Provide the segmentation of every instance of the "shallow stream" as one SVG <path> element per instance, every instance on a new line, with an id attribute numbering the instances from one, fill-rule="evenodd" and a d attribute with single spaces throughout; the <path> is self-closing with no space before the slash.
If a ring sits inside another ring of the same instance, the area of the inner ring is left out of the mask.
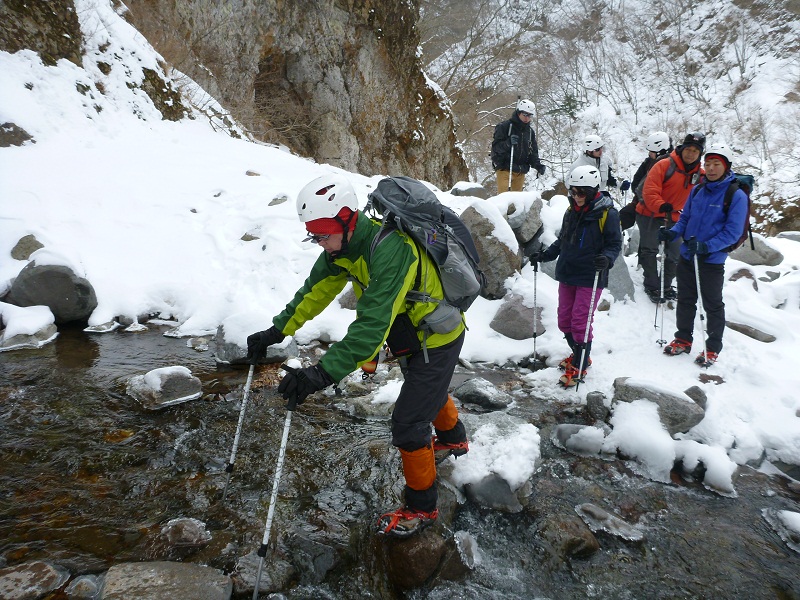
<path id="1" fill-rule="evenodd" d="M 395 503 L 402 485 L 385 421 L 356 418 L 330 404 L 306 404 L 294 414 L 275 525 L 291 555 L 293 540 L 319 540 L 320 548 L 337 547 L 344 552 L 319 554 L 337 562 L 334 569 L 307 569 L 297 563 L 298 583 L 284 592 L 287 598 L 623 598 L 800 598 L 800 555 L 788 548 L 761 516 L 764 509 L 800 511 L 798 488 L 783 478 L 770 477 L 749 468 L 740 468 L 734 480 L 738 498 L 724 498 L 677 477 L 671 486 L 635 476 L 624 461 L 604 461 L 567 454 L 550 444 L 549 430 L 559 422 L 581 422 L 581 408 L 530 397 L 511 411 L 540 428 L 543 463 L 534 478 L 531 503 L 519 514 L 506 514 L 463 504 L 452 529 L 466 531 L 478 542 L 482 563 L 462 579 L 404 592 L 391 588 L 379 563 L 370 531 L 375 516 Z M 121 561 L 182 560 L 210 565 L 230 572 L 237 558 L 257 549 L 261 539 L 285 410 L 270 386 L 254 387 L 227 502 L 219 501 L 247 369 L 218 370 L 211 352 L 196 352 L 185 340 L 162 336 L 167 329 L 153 326 L 149 332 L 90 335 L 78 329 L 63 329 L 56 342 L 39 350 L 0 353 L 0 567 L 42 558 L 65 566 L 72 574 L 101 573 Z M 586 558 L 564 557 L 546 533 L 575 521 L 575 506 L 587 501 L 606 508 L 645 531 L 645 542 L 631 543 L 599 532 L 600 549 Z M 145 411 L 124 392 L 128 379 L 154 368 L 183 364 L 203 381 L 204 398 L 156 412 Z M 206 547 L 187 549 L 170 547 L 159 533 L 166 522 L 182 516 L 203 520 L 213 537 Z M 462 379 L 479 374 L 498 383 L 514 381 L 514 370 L 486 369 L 457 376 Z"/>

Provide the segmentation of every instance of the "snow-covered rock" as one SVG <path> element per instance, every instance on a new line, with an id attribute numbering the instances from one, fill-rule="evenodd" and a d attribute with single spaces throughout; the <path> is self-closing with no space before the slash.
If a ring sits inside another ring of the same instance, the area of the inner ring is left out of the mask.
<path id="1" fill-rule="evenodd" d="M 126 392 L 141 403 L 147 410 L 155 410 L 197 399 L 202 395 L 202 386 L 200 380 L 192 375 L 188 368 L 181 366 L 171 366 L 152 370 L 144 375 L 138 375 L 131 378 L 128 383 Z"/>

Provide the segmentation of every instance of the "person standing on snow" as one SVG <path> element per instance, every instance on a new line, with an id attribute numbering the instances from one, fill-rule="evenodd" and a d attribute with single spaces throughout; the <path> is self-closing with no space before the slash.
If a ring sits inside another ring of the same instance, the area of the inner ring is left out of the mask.
<path id="1" fill-rule="evenodd" d="M 589 358 L 593 336 L 589 319 L 594 313 L 603 288 L 607 287 L 609 270 L 617 258 L 622 248 L 622 237 L 618 214 L 611 199 L 600 192 L 601 179 L 599 171 L 595 167 L 583 165 L 573 170 L 568 180 L 570 205 L 564 215 L 558 239 L 542 252 L 535 252 L 530 257 L 531 262 L 547 262 L 558 258 L 555 271 L 555 279 L 559 281 L 558 310 L 558 326 L 573 353 L 558 365 L 566 371 L 559 381 L 565 387 L 573 387 L 585 377 L 587 369 L 591 362 Z M 597 276 L 597 288 L 593 287 Z"/>
<path id="2" fill-rule="evenodd" d="M 565 183 L 569 187 L 570 176 L 575 169 L 580 166 L 590 166 L 596 168 L 600 175 L 601 181 L 599 190 L 605 195 L 610 196 L 607 187 L 617 187 L 617 182 L 612 173 L 612 164 L 609 158 L 605 154 L 605 145 L 603 140 L 597 135 L 592 134 L 585 137 L 581 143 L 584 152 L 573 162 L 569 168 Z"/>
<path id="3" fill-rule="evenodd" d="M 683 237 L 677 269 L 677 298 L 675 339 L 663 349 L 665 354 L 672 356 L 691 352 L 698 295 L 694 256 L 697 260 L 702 305 L 707 317 L 707 337 L 704 351 L 696 357 L 695 362 L 703 367 L 715 363 L 722 348 L 722 339 L 725 326 L 725 307 L 722 295 L 724 279 L 724 266 L 730 246 L 738 241 L 744 229 L 749 212 L 747 195 L 741 189 L 734 192 L 727 212 L 723 205 L 726 192 L 736 176 L 731 172 L 732 152 L 726 144 L 711 144 L 705 156 L 705 181 L 696 187 L 689 196 L 678 221 L 671 229 L 660 227 L 659 239 L 670 241 Z"/>
<path id="4" fill-rule="evenodd" d="M 323 250 L 303 285 L 267 330 L 254 333 L 247 338 L 248 358 L 264 356 L 268 346 L 280 342 L 323 311 L 351 279 L 357 282 L 353 287 L 358 299 L 356 318 L 341 341 L 334 343 L 315 366 L 288 370 L 277 389 L 283 397 L 300 405 L 308 395 L 332 385 L 377 356 L 386 341 L 391 349 L 399 338 L 405 344 L 421 341 L 420 321 L 438 307 L 436 300 L 445 297 L 436 264 L 406 235 L 394 229 L 371 251 L 373 241 L 381 230 L 381 224 L 368 218 L 358 207 L 355 191 L 347 179 L 337 175 L 323 175 L 303 187 L 297 196 L 297 211 L 309 234 L 306 240 L 320 245 Z M 466 433 L 448 389 L 463 344 L 465 328 L 463 316 L 457 327 L 446 334 L 429 333 L 426 339 L 428 357 L 420 350 L 408 356 L 405 378 L 392 415 L 392 444 L 399 448 L 406 483 L 404 505 L 392 512 L 381 515 L 377 533 L 406 537 L 433 523 L 437 516 L 436 461 L 451 455 L 464 455 L 469 449 Z M 406 302 L 406 294 L 417 287 L 432 298 L 431 302 Z M 431 437 L 431 424 L 436 435 Z"/>
<path id="5" fill-rule="evenodd" d="M 509 177 L 511 177 L 510 191 L 522 191 L 525 183 L 525 176 L 532 166 L 542 176 L 545 172 L 545 167 L 540 161 L 535 133 L 530 124 L 535 112 L 535 106 L 532 101 L 526 99 L 518 102 L 517 106 L 511 118 L 496 125 L 493 138 L 491 154 L 493 167 L 496 173 L 498 193 L 509 191 Z"/>
<path id="6" fill-rule="evenodd" d="M 636 223 L 640 233 L 638 259 L 643 268 L 644 290 L 650 300 L 656 304 L 676 298 L 676 292 L 672 284 L 674 278 L 680 250 L 680 241 L 676 240 L 667 244 L 666 258 L 663 256 L 664 298 L 661 298 L 660 281 L 657 262 L 659 247 L 658 231 L 660 227 L 666 225 L 670 226 L 677 221 L 691 190 L 698 182 L 703 173 L 700 162 L 706 139 L 704 133 L 696 132 L 685 136 L 682 144 L 669 154 L 669 158 L 657 161 L 652 167 L 645 178 L 641 199 L 636 208 Z"/>
<path id="7" fill-rule="evenodd" d="M 644 180 L 650 169 L 661 156 L 665 156 L 673 150 L 671 139 L 667 133 L 662 131 L 658 131 L 650 134 L 647 139 L 645 144 L 648 155 L 639 166 L 634 176 L 630 186 L 633 190 L 633 198 L 627 205 L 620 210 L 621 225 L 623 230 L 630 228 L 635 224 L 636 210 L 636 205 L 640 202 L 639 189 L 640 185 Z"/>

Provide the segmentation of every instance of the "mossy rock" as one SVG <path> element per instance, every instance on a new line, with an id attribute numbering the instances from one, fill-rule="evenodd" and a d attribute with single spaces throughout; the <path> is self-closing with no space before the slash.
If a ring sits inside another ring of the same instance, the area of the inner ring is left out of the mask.
<path id="1" fill-rule="evenodd" d="M 0 21 L 3 25 L 0 29 L 0 49 L 12 53 L 25 49 L 36 50 L 44 63 L 51 66 L 56 64 L 58 60 L 65 58 L 79 66 L 82 66 L 81 49 L 82 36 L 73 0 L 50 0 L 46 2 L 33 2 L 22 0 L 6 0 L 0 3 Z"/>

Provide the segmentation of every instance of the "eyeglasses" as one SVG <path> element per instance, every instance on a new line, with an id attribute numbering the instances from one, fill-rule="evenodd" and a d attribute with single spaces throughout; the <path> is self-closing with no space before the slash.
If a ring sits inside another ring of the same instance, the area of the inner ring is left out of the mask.
<path id="1" fill-rule="evenodd" d="M 532 114 L 531 113 L 523 112 L 522 111 L 518 114 L 521 116 L 528 117 L 526 118 L 531 118 L 532 116 Z"/>
<path id="2" fill-rule="evenodd" d="M 319 235 L 311 234 L 309 233 L 307 237 L 302 241 L 310 241 L 315 244 L 319 244 L 327 240 L 331 237 L 331 234 L 327 234 Z"/>
<path id="3" fill-rule="evenodd" d="M 587 197 L 588 195 L 586 192 L 578 188 L 569 188 L 569 193 L 574 197 Z"/>

